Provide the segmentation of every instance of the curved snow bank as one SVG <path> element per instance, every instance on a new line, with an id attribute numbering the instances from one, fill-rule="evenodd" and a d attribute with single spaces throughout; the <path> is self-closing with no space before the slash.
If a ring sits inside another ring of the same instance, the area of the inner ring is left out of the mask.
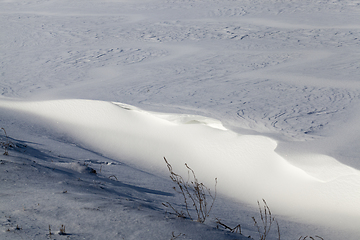
<path id="1" fill-rule="evenodd" d="M 360 222 L 360 210 L 358 206 L 360 199 L 360 175 L 359 171 L 346 166 L 327 156 L 306 156 L 306 163 L 301 167 L 295 167 L 274 151 L 278 144 L 274 140 L 263 136 L 241 135 L 225 129 L 219 121 L 199 116 L 153 113 L 144 111 L 125 104 L 86 100 L 58 100 L 37 102 L 0 101 L 0 107 L 23 111 L 43 117 L 60 131 L 64 132 L 82 144 L 104 154 L 128 163 L 168 174 L 163 158 L 165 156 L 173 166 L 175 171 L 185 174 L 184 162 L 188 163 L 195 171 L 199 179 L 211 187 L 214 183 L 214 178 L 218 177 L 218 191 L 234 198 L 253 204 L 262 198 L 266 199 L 274 212 L 299 217 L 310 222 L 357 228 Z"/>

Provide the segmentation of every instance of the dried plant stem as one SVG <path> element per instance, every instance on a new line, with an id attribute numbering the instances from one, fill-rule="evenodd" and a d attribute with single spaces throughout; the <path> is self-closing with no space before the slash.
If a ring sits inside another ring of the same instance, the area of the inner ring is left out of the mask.
<path id="1" fill-rule="evenodd" d="M 310 236 L 304 236 L 306 237 L 301 236 L 298 240 L 304 240 L 308 238 L 314 240 L 316 240 L 314 239 L 316 238 L 321 240 L 325 240 L 321 237 L 316 235 L 315 237 Z"/>
<path id="2" fill-rule="evenodd" d="M 180 233 L 177 235 L 176 236 L 174 232 L 172 232 L 172 236 L 171 240 L 174 240 L 181 236 L 184 236 L 186 234 Z"/>
<path id="3" fill-rule="evenodd" d="M 164 206 L 170 207 L 175 213 L 179 217 L 194 219 L 190 213 L 190 208 L 194 208 L 197 215 L 197 221 L 203 223 L 209 215 L 215 201 L 216 197 L 216 191 L 217 179 L 215 179 L 215 185 L 214 196 L 209 189 L 203 183 L 199 183 L 194 171 L 186 164 L 185 165 L 188 170 L 188 179 L 185 181 L 182 176 L 174 172 L 172 167 L 165 157 L 164 158 L 166 163 L 169 171 L 171 180 L 178 186 L 173 189 L 183 196 L 186 212 L 181 211 L 177 211 L 171 204 L 167 202 Z M 211 204 L 207 201 L 209 196 L 211 199 Z"/>
<path id="4" fill-rule="evenodd" d="M 13 144 L 9 141 L 8 136 L 5 129 L 3 128 L 1 128 L 3 131 L 6 137 L 6 142 L 0 142 L 0 143 L 4 148 L 5 150 L 3 151 L 5 151 L 3 155 L 9 155 L 8 150 L 8 148 Z"/>
<path id="5" fill-rule="evenodd" d="M 220 225 L 226 229 L 233 233 L 237 233 L 242 234 L 241 229 L 241 225 L 239 224 L 233 228 L 232 228 L 227 225 L 223 223 L 222 223 L 220 219 L 216 218 L 216 223 Z"/>
<path id="6" fill-rule="evenodd" d="M 59 233 L 61 235 L 67 235 L 65 230 L 65 226 L 63 225 L 61 225 Z"/>
<path id="7" fill-rule="evenodd" d="M 51 226 L 49 224 L 49 237 L 51 240 L 51 236 L 54 234 L 51 232 Z"/>
<path id="8" fill-rule="evenodd" d="M 276 222 L 277 225 L 278 235 L 279 240 L 280 240 L 280 230 L 278 222 L 275 219 L 275 217 L 273 217 L 269 207 L 268 206 L 265 200 L 263 198 L 263 205 L 264 203 L 263 209 L 261 206 L 259 200 L 258 202 L 259 212 L 261 221 L 260 225 L 256 220 L 255 217 L 252 217 L 253 220 L 258 232 L 260 240 L 265 240 L 267 237 L 271 229 L 273 223 Z"/>

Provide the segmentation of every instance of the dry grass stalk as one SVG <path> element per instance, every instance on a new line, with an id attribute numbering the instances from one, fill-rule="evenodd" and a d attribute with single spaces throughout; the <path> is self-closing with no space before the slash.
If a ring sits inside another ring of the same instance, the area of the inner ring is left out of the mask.
<path id="1" fill-rule="evenodd" d="M 4 142 L 0 142 L 0 145 L 4 147 L 5 150 L 3 151 L 5 151 L 3 155 L 7 155 L 9 154 L 8 151 L 9 147 L 12 147 L 14 144 L 13 143 L 9 141 L 8 136 L 5 129 L 3 128 L 1 128 L 3 131 L 6 137 L 6 141 Z"/>
<path id="2" fill-rule="evenodd" d="M 261 222 L 260 224 L 256 221 L 255 217 L 252 217 L 254 224 L 257 228 L 257 230 L 259 234 L 259 240 L 265 240 L 267 237 L 271 229 L 273 223 L 275 222 L 277 225 L 278 235 L 278 239 L 280 240 L 280 230 L 278 222 L 275 219 L 275 217 L 273 217 L 269 207 L 268 206 L 265 200 L 263 198 L 263 203 L 264 205 L 262 210 L 262 208 L 259 201 L 258 202 L 259 211 Z"/>
<path id="3" fill-rule="evenodd" d="M 186 235 L 182 233 L 180 233 L 177 235 L 176 236 L 174 232 L 172 232 L 172 236 L 171 240 L 174 240 L 180 237 Z"/>
<path id="4" fill-rule="evenodd" d="M 114 175 L 112 175 L 107 178 L 111 179 L 111 177 L 116 178 L 114 179 L 118 180 L 116 176 Z"/>
<path id="5" fill-rule="evenodd" d="M 314 237 L 310 236 L 304 236 L 306 237 L 301 236 L 298 240 L 304 240 L 308 238 L 314 240 L 315 240 L 316 237 L 318 239 L 325 240 L 323 238 L 319 236 L 315 236 L 315 238 Z"/>
<path id="6" fill-rule="evenodd" d="M 65 226 L 63 225 L 61 225 L 59 233 L 59 235 L 67 235 L 65 230 Z"/>
<path id="7" fill-rule="evenodd" d="M 184 200 L 185 206 L 185 212 L 181 211 L 177 211 L 170 203 L 163 204 L 164 206 L 169 207 L 173 210 L 175 214 L 179 217 L 194 219 L 190 213 L 190 209 L 193 207 L 197 215 L 197 221 L 203 223 L 209 215 L 215 201 L 216 197 L 216 190 L 217 180 L 215 177 L 215 185 L 214 196 L 209 189 L 203 183 L 199 183 L 193 170 L 186 164 L 185 165 L 188 170 L 188 179 L 185 181 L 182 176 L 177 174 L 173 171 L 172 167 L 165 157 L 164 158 L 166 163 L 169 171 L 171 180 L 178 186 L 173 189 L 182 195 Z M 208 197 L 210 197 L 211 205 L 209 202 Z"/>
<path id="8" fill-rule="evenodd" d="M 233 233 L 237 233 L 242 234 L 241 229 L 241 225 L 239 224 L 233 228 L 232 228 L 227 225 L 223 223 L 222 223 L 220 219 L 216 218 L 216 223 L 220 225 L 226 229 Z"/>
<path id="9" fill-rule="evenodd" d="M 51 240 L 51 236 L 54 234 L 51 232 L 51 226 L 49 224 L 49 237 Z"/>

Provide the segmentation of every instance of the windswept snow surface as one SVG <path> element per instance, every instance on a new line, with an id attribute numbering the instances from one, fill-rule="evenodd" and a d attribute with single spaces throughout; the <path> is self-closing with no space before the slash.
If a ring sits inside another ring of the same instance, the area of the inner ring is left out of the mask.
<path id="1" fill-rule="evenodd" d="M 311 1 L 203 0 L 94 0 L 60 1 L 52 0 L 0 1 L 0 93 L 0 124 L 17 143 L 25 142 L 33 150 L 28 153 L 13 152 L 17 157 L 4 157 L 3 165 L 20 172 L 17 164 L 27 158 L 40 164 L 36 166 L 23 162 L 30 172 L 46 167 L 59 171 L 69 177 L 68 183 L 77 178 L 85 178 L 86 168 L 77 164 L 78 160 L 100 158 L 115 163 L 108 166 L 104 176 L 132 170 L 135 176 L 126 187 L 126 192 L 140 185 L 145 193 L 154 193 L 147 211 L 160 212 L 164 210 L 155 204 L 172 197 L 164 187 L 172 185 L 161 178 L 168 174 L 162 158 L 166 156 L 176 170 L 185 174 L 184 163 L 188 163 L 196 172 L 198 178 L 210 187 L 218 177 L 218 192 L 227 199 L 218 199 L 224 206 L 235 200 L 240 206 L 234 212 L 246 211 L 244 206 L 256 206 L 256 200 L 266 199 L 274 213 L 281 214 L 281 221 L 286 227 L 284 237 L 298 239 L 292 233 L 302 230 L 307 236 L 305 224 L 310 224 L 326 239 L 359 239 L 360 213 L 358 206 L 360 202 L 360 128 L 359 124 L 360 112 L 360 2 L 353 0 L 336 1 L 326 0 Z M 130 212 L 121 224 L 131 224 L 131 228 L 118 236 L 110 229 L 97 234 L 73 236 L 88 239 L 101 239 L 101 235 L 128 239 L 145 236 L 145 231 L 136 231 L 131 222 L 139 218 Z M 112 199 L 125 188 L 104 180 L 102 187 L 109 189 L 107 199 Z M 164 230 L 169 222 L 156 215 L 159 225 L 145 219 L 141 224 Z M 99 203 L 97 184 L 81 201 Z M 44 156 L 43 150 L 59 152 L 59 146 L 68 150 L 66 157 L 59 159 L 52 153 Z M 1 205 L 3 213 L 19 216 L 19 210 L 4 211 L 16 208 L 16 204 Z M 10 185 L 3 185 L 8 200 L 13 202 Z M 235 217 L 228 214 L 229 207 L 224 207 L 223 212 L 236 226 Z M 104 214 L 113 207 L 90 207 Z M 144 195 L 127 198 L 143 203 Z M 38 199 L 38 195 L 25 192 L 22 196 Z M 88 174 L 81 187 L 94 180 Z M 45 179 L 51 179 L 52 172 L 44 169 Z M 70 206 L 61 205 L 59 198 L 52 196 L 63 210 Z M 148 238 L 157 239 L 156 232 L 150 231 Z M 4 168 L 4 180 L 12 176 Z M 214 211 L 223 218 L 221 207 Z M 151 181 L 162 186 L 155 190 Z M 32 211 L 39 215 L 39 211 L 33 206 Z M 200 235 L 208 231 L 197 229 Z M 251 228 L 244 227 L 253 235 Z M 82 217 L 66 214 L 72 218 Z"/>

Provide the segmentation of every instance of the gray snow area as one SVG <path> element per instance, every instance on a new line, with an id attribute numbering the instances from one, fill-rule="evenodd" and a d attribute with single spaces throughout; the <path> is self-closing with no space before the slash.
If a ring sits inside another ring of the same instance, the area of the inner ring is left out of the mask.
<path id="1" fill-rule="evenodd" d="M 360 240 L 360 1 L 352 0 L 131 0 L 0 0 L 0 239 L 124 239 L 275 240 Z M 187 180 L 202 183 L 210 192 L 205 194 L 208 210 L 216 197 L 206 221 L 197 221 L 197 212 L 189 198 L 185 202 L 177 184 L 172 181 L 164 156 L 171 165 L 173 172 Z"/>

